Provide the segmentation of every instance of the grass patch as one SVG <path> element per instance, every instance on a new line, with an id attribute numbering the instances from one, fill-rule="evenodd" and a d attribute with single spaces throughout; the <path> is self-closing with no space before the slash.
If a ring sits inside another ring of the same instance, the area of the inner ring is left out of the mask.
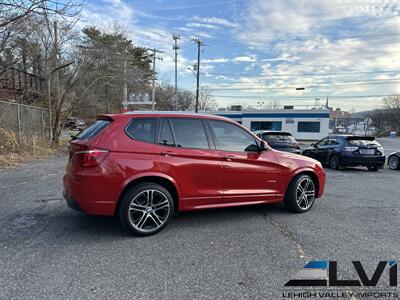
<path id="1" fill-rule="evenodd" d="M 28 137 L 22 137 L 18 139 L 17 135 L 12 131 L 2 128 L 0 128 L 0 168 L 7 168 L 15 166 L 20 164 L 25 161 L 29 160 L 40 159 L 48 157 L 57 151 L 58 147 L 52 146 L 48 140 L 43 138 L 36 135 L 32 135 Z"/>

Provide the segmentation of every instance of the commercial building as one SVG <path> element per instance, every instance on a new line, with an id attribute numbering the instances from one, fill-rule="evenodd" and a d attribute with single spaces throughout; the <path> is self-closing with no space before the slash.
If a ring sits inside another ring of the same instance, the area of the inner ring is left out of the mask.
<path id="1" fill-rule="evenodd" d="M 298 140 L 318 140 L 328 135 L 329 131 L 329 123 L 330 111 L 327 109 L 275 109 L 273 110 L 258 110 L 226 111 L 221 111 L 213 112 L 213 114 L 230 118 L 236 121 L 252 131 L 259 130 L 268 130 L 289 132 Z"/>

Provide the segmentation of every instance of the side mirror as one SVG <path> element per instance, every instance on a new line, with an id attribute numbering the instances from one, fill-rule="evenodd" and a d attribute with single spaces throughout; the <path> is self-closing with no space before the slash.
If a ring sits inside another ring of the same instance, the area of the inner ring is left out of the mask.
<path id="1" fill-rule="evenodd" d="M 267 142 L 263 140 L 261 142 L 260 148 L 260 152 L 266 151 L 269 150 L 269 147 Z"/>
<path id="2" fill-rule="evenodd" d="M 317 144 L 313 143 L 309 146 L 311 146 L 315 148 L 317 147 Z"/>

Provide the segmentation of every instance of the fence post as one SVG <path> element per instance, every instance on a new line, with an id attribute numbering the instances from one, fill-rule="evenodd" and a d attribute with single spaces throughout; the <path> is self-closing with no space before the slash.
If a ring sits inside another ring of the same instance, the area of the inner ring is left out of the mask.
<path id="1" fill-rule="evenodd" d="M 21 136 L 21 118 L 20 105 L 17 105 L 17 111 L 18 127 L 18 139 L 20 142 Z"/>
<path id="2" fill-rule="evenodd" d="M 41 109 L 41 135 L 43 139 L 44 136 L 44 111 L 45 110 Z"/>

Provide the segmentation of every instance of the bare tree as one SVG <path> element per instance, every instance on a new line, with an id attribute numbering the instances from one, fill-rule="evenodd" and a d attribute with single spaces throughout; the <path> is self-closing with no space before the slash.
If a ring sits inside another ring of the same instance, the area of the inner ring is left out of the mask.
<path id="1" fill-rule="evenodd" d="M 209 88 L 207 87 L 202 87 L 199 92 L 199 105 L 198 107 L 200 111 L 210 111 L 215 110 L 219 107 L 218 106 L 215 100 L 211 97 Z"/>
<path id="2" fill-rule="evenodd" d="M 384 105 L 388 112 L 388 118 L 391 125 L 394 130 L 399 131 L 400 131 L 400 95 L 392 95 L 394 96 L 386 97 L 384 100 Z"/>

